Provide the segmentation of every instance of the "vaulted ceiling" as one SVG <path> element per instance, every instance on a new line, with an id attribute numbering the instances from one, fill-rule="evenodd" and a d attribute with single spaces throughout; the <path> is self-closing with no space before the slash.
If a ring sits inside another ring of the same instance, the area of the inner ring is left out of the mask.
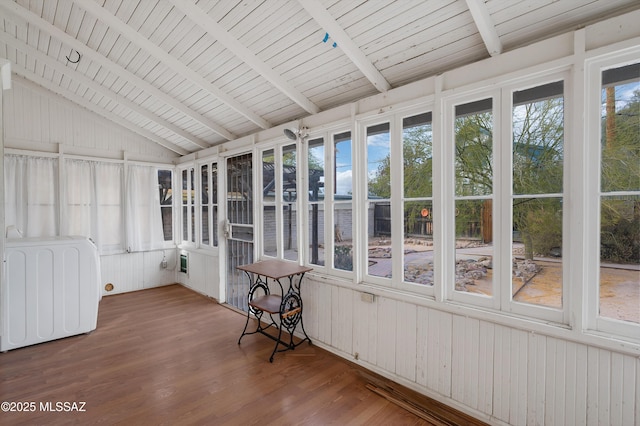
<path id="1" fill-rule="evenodd" d="M 639 0 L 197 0 L 0 0 L 0 56 L 12 62 L 12 72 L 183 155 L 381 92 L 604 19 L 640 8 Z"/>

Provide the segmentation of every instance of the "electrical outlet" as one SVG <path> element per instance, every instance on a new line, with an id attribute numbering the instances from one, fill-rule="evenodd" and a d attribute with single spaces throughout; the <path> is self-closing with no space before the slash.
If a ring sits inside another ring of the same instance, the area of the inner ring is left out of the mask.
<path id="1" fill-rule="evenodd" d="M 166 269 L 168 266 L 168 264 L 166 260 L 164 258 L 161 263 L 161 267 L 164 269 Z"/>

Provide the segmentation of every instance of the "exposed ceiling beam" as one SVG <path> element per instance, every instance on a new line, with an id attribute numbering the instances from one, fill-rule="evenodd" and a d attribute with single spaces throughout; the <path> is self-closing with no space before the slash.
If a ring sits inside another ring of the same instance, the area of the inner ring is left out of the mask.
<path id="1" fill-rule="evenodd" d="M 48 89 L 72 102 L 85 108 L 129 130 L 138 134 L 151 141 L 155 142 L 164 147 L 180 155 L 188 155 L 190 152 L 180 147 L 137 125 L 135 125 L 119 116 L 104 109 L 88 101 L 80 96 L 63 89 L 57 86 L 47 88 Z M 17 74 L 22 76 L 28 80 L 45 87 L 52 82 L 47 80 L 39 75 L 16 64 L 13 64 L 13 71 Z"/>
<path id="2" fill-rule="evenodd" d="M 16 17 L 34 26 L 56 38 L 61 42 L 81 53 L 85 57 L 89 59 L 107 70 L 114 75 L 128 82 L 142 90 L 148 94 L 160 100 L 228 140 L 232 140 L 237 139 L 237 136 L 211 120 L 194 111 L 164 92 L 95 51 L 62 30 L 17 4 L 13 2 L 0 2 L 0 9 L 3 9 L 11 15 Z"/>
<path id="3" fill-rule="evenodd" d="M 198 73 L 178 60 L 160 47 L 155 44 L 122 21 L 116 16 L 109 11 L 93 1 L 79 1 L 75 0 L 75 4 L 109 26 L 113 30 L 119 32 L 129 39 L 129 41 L 142 49 L 147 53 L 160 60 L 163 64 L 200 87 L 260 127 L 264 129 L 271 127 L 271 124 L 266 120 L 258 115 L 210 82 Z"/>
<path id="4" fill-rule="evenodd" d="M 391 86 L 360 49 L 347 34 L 320 2 L 316 0 L 298 0 L 299 2 L 316 22 L 325 30 L 347 56 L 376 88 L 379 92 L 385 92 L 391 89 Z"/>
<path id="5" fill-rule="evenodd" d="M 178 0 L 169 0 L 174 6 L 234 54 L 277 88 L 306 111 L 313 114 L 320 112 L 320 108 L 312 102 L 264 62 L 255 55 L 225 29 L 205 11 L 200 7 L 190 1 Z"/>
<path id="6" fill-rule="evenodd" d="M 194 136 L 175 125 L 161 118 L 131 101 L 115 93 L 82 74 L 63 64 L 33 47 L 25 43 L 10 36 L 6 33 L 0 31 L 0 41 L 19 50 L 38 61 L 82 84 L 90 89 L 119 104 L 123 105 L 138 114 L 162 126 L 191 143 L 200 148 L 206 148 L 211 146 L 208 143 Z M 50 81 L 45 87 L 49 89 L 56 84 Z"/>
<path id="7" fill-rule="evenodd" d="M 493 56 L 501 54 L 502 50 L 502 45 L 490 15 L 483 0 L 466 0 L 467 5 L 481 36 L 489 54 Z"/>

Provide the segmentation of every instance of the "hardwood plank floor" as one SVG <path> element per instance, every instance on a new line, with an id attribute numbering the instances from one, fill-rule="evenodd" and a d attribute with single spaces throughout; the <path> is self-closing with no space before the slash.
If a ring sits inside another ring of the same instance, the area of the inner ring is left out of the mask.
<path id="1" fill-rule="evenodd" d="M 189 424 L 226 425 L 268 424 L 413 425 L 444 424 L 481 424 L 466 416 L 448 411 L 435 402 L 434 411 L 442 421 L 429 422 L 366 388 L 373 380 L 385 387 L 384 380 L 318 347 L 304 343 L 295 350 L 276 354 L 273 364 L 268 361 L 274 342 L 260 335 L 245 336 L 240 346 L 237 341 L 245 322 L 245 317 L 179 285 L 105 297 L 100 304 L 97 329 L 91 333 L 18 349 L 0 354 L 0 401 L 28 404 L 29 412 L 0 412 L 0 424 L 94 424 L 161 425 Z M 67 408 L 84 408 L 84 411 L 55 411 Z"/>

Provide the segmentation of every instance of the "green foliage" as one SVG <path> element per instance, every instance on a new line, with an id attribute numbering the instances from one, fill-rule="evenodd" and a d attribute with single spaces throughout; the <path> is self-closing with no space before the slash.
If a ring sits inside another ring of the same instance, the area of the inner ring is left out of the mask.
<path id="1" fill-rule="evenodd" d="M 351 246 L 335 246 L 334 253 L 334 267 L 341 270 L 352 271 L 353 269 L 353 257 L 352 250 Z"/>
<path id="2" fill-rule="evenodd" d="M 492 193 L 493 174 L 492 161 L 492 112 L 485 112 L 459 117 L 455 121 L 456 140 L 455 145 L 456 195 L 460 196 L 477 195 L 488 195 Z"/>
<path id="3" fill-rule="evenodd" d="M 532 198 L 532 199 L 518 200 L 514 203 L 513 211 L 514 217 L 514 224 L 517 224 L 517 228 L 521 233 L 523 241 L 525 244 L 525 258 L 532 259 L 534 255 L 548 256 L 553 248 L 562 247 L 562 206 L 559 198 Z"/>

